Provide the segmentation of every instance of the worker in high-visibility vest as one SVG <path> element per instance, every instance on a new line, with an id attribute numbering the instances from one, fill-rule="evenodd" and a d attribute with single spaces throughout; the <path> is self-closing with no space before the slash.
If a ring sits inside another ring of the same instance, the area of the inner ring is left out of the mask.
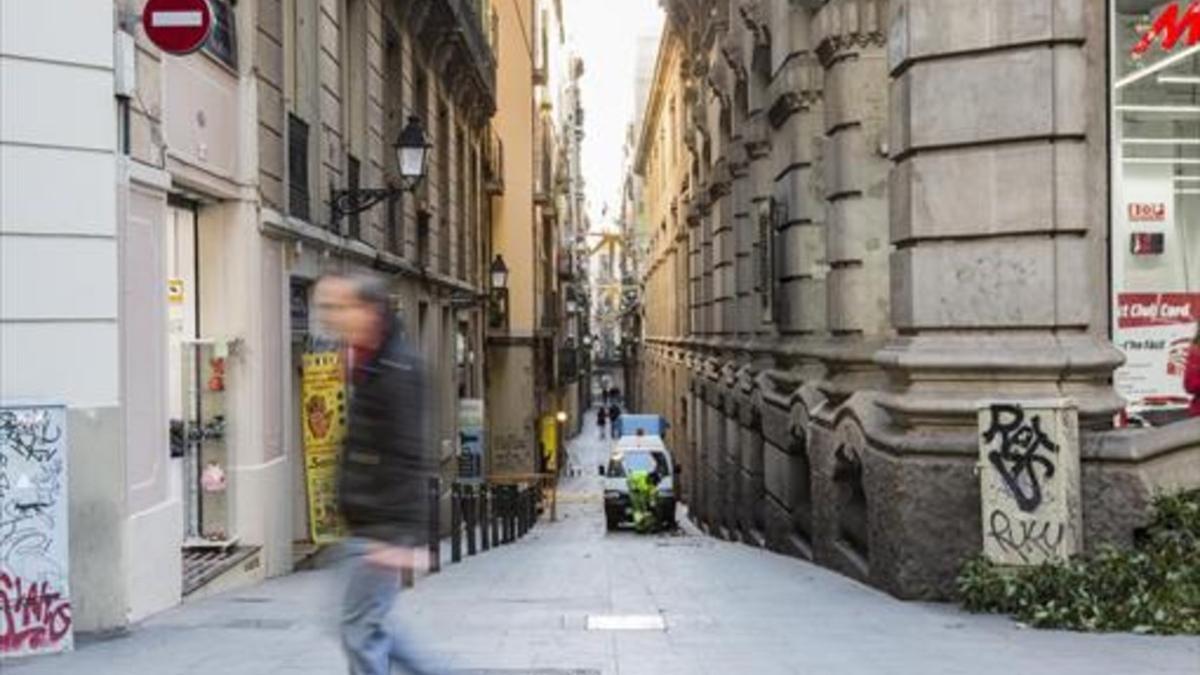
<path id="1" fill-rule="evenodd" d="M 627 476 L 634 527 L 640 533 L 648 533 L 657 529 L 657 486 L 658 480 L 656 475 L 644 470 L 634 470 Z"/>

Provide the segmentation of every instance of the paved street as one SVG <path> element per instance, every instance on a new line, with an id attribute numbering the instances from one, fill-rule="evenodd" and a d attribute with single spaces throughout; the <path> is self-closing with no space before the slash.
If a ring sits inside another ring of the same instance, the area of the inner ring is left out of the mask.
<path id="1" fill-rule="evenodd" d="M 605 535 L 595 468 L 607 450 L 591 429 L 572 446 L 572 458 L 583 474 L 566 482 L 557 523 L 543 523 L 523 541 L 449 567 L 405 595 L 401 615 L 417 640 L 455 673 L 648 673 L 920 673 L 1187 674 L 1200 673 L 1200 639 L 1077 634 L 1023 629 L 1004 618 L 966 615 L 951 606 L 905 603 L 804 562 L 706 538 L 692 530 L 678 536 L 640 537 L 630 533 Z M 15 675 L 104 675 L 209 673 L 259 675 L 274 673 L 325 674 L 345 672 L 336 641 L 327 626 L 335 601 L 332 580 L 327 572 L 306 572 L 177 609 L 145 623 L 126 637 L 84 644 L 73 654 L 4 666 Z M 613 632 L 585 630 L 588 615 L 661 615 L 667 630 Z"/>

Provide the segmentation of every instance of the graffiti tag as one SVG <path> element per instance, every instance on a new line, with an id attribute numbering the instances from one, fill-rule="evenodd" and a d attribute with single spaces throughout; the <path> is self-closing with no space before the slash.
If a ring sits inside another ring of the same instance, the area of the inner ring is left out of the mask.
<path id="1" fill-rule="evenodd" d="M 68 634 L 72 624 L 70 605 L 62 595 L 52 590 L 48 582 L 37 583 L 14 578 L 0 571 L 0 653 L 38 650 L 59 644 Z"/>
<path id="2" fill-rule="evenodd" d="M 1066 529 L 1065 523 L 1022 519 L 1014 520 L 1003 511 L 997 509 L 992 512 L 989 519 L 987 536 L 993 539 L 998 546 L 1006 552 L 1016 554 L 1024 563 L 1054 557 L 1065 537 Z"/>
<path id="3" fill-rule="evenodd" d="M 1042 481 L 1051 478 L 1055 472 L 1054 458 L 1058 455 L 1059 448 L 1042 429 L 1040 416 L 1032 415 L 1027 418 L 1021 406 L 997 404 L 992 406 L 990 426 L 983 434 L 984 441 L 991 444 L 999 436 L 999 448 L 988 453 L 988 458 L 1011 493 L 1021 511 L 1032 514 L 1043 502 Z"/>

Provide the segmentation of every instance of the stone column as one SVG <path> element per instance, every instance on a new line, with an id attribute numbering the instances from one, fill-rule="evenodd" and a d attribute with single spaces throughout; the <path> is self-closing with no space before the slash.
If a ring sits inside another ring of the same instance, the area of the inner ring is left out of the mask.
<path id="1" fill-rule="evenodd" d="M 830 267 L 827 281 L 828 327 L 834 339 L 824 356 L 829 372 L 821 388 L 835 400 L 843 400 L 857 390 L 878 387 L 882 378 L 872 358 L 890 333 L 888 258 L 889 250 L 887 185 L 891 165 L 887 155 L 887 75 L 884 45 L 885 0 L 832 0 L 817 13 L 814 30 L 817 54 L 824 69 L 825 199 L 828 219 L 825 257 Z"/>
<path id="2" fill-rule="evenodd" d="M 785 335 L 803 338 L 822 334 L 826 330 L 825 249 L 825 210 L 822 195 L 823 177 L 817 169 L 821 149 L 823 80 L 811 39 L 811 12 L 803 8 L 775 2 L 773 24 L 781 27 L 772 40 L 773 77 L 769 90 L 767 117 L 772 131 L 771 154 L 775 181 L 774 196 L 783 213 L 777 222 L 776 246 L 780 249 L 776 257 L 778 331 Z"/>
<path id="3" fill-rule="evenodd" d="M 843 455 L 860 461 L 868 495 L 871 578 L 905 597 L 948 593 L 961 560 L 980 551 L 979 479 L 973 473 L 978 451 L 976 408 L 981 402 L 1074 398 L 1082 427 L 1106 427 L 1120 403 L 1108 381 L 1120 355 L 1106 340 L 1109 294 L 1106 274 L 1107 170 L 1105 3 L 1087 1 L 891 0 L 887 62 L 891 78 L 891 277 L 892 320 L 900 335 L 875 357 L 893 378 L 894 390 L 879 399 L 886 416 L 859 415 L 866 438 L 857 438 L 848 424 L 841 436 Z"/>

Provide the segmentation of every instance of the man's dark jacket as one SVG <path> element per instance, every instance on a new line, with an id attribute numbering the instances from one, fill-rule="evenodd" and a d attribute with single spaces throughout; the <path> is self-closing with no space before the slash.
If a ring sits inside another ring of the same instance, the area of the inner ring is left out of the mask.
<path id="1" fill-rule="evenodd" d="M 378 351 L 366 363 L 357 365 L 349 407 L 348 429 L 340 465 L 338 493 L 341 513 L 353 535 L 400 545 L 421 545 L 428 539 L 429 479 L 434 473 L 425 426 L 423 363 L 404 341 L 399 322 L 392 322 Z"/>

